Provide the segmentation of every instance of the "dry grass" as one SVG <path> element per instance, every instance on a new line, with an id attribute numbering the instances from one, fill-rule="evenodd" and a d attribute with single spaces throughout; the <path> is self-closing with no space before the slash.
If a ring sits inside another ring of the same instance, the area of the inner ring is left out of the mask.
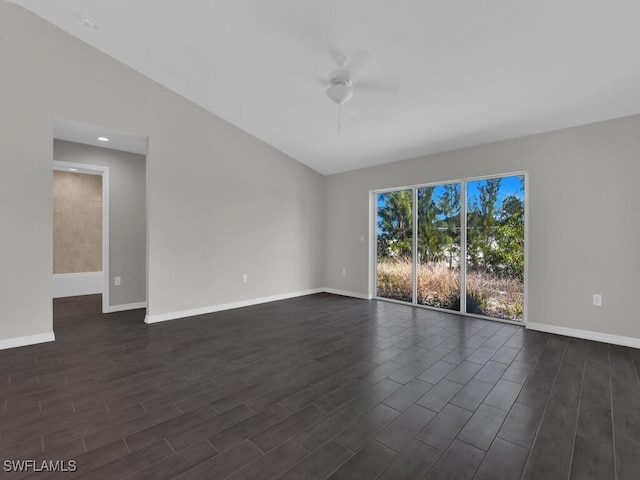
<path id="1" fill-rule="evenodd" d="M 467 277 L 467 309 L 469 313 L 476 313 L 499 318 L 519 321 L 523 320 L 524 285 L 517 279 L 496 275 L 486 272 L 468 272 Z M 450 269 L 445 264 L 424 264 L 418 266 L 418 303 L 426 305 L 455 310 L 459 309 L 460 274 L 458 270 Z M 412 266 L 410 262 L 402 261 L 383 261 L 378 264 L 377 281 L 378 296 L 411 302 L 412 280 Z"/>

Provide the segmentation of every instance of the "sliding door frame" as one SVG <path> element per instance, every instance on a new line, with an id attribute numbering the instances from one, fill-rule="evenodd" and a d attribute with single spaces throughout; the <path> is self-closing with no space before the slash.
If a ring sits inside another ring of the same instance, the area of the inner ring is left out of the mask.
<path id="1" fill-rule="evenodd" d="M 529 171 L 516 171 L 496 174 L 397 187 L 370 190 L 370 230 L 369 297 L 377 300 L 422 308 L 431 310 L 515 325 L 526 325 L 528 321 L 528 302 L 529 240 Z M 524 179 L 524 276 L 523 303 L 524 307 L 523 322 L 511 320 L 466 312 L 467 228 L 467 182 L 508 177 L 521 175 Z M 418 237 L 417 232 L 417 195 L 418 189 L 426 187 L 435 187 L 450 184 L 460 184 L 460 295 L 460 311 L 452 310 L 417 303 L 417 271 L 418 267 L 417 250 Z M 377 195 L 381 193 L 393 192 L 402 190 L 412 190 L 412 219 L 413 223 L 412 238 L 413 247 L 412 264 L 412 303 L 378 296 L 377 291 L 377 231 L 378 227 L 377 214 Z"/>

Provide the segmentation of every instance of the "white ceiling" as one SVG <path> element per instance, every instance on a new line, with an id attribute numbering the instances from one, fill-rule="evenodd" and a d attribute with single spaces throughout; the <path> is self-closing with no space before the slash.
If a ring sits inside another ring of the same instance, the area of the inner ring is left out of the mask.
<path id="1" fill-rule="evenodd" d="M 54 118 L 53 123 L 53 137 L 57 139 L 90 145 L 144 155 L 147 153 L 147 139 L 146 137 L 118 131 L 99 126 L 79 122 L 61 118 Z M 98 140 L 98 137 L 103 137 L 109 140 L 106 142 Z"/>
<path id="2" fill-rule="evenodd" d="M 637 0 L 268 0 L 192 0 L 188 2 L 148 0 L 14 0 L 42 17 L 318 171 L 329 174 L 462 147 L 633 114 L 640 113 L 640 63 L 638 59 L 640 4 Z M 354 98 L 342 107 L 342 132 L 337 133 L 337 108 L 324 93 L 327 76 L 336 66 L 334 59 L 336 51 L 349 55 L 356 88 Z M 85 26 L 79 18 L 84 13 L 97 21 L 97 30 Z M 364 90 L 357 87 L 362 82 L 380 83 L 386 88 Z"/>

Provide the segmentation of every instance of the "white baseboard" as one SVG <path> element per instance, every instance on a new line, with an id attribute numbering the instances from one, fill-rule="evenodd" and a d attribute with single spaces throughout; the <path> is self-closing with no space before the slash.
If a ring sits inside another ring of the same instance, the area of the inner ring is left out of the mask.
<path id="1" fill-rule="evenodd" d="M 37 344 L 42 343 L 55 341 L 55 336 L 53 332 L 48 333 L 28 336 L 5 339 L 0 341 L 0 350 L 25 346 Z"/>
<path id="2" fill-rule="evenodd" d="M 595 341 L 624 346 L 640 349 L 640 338 L 627 337 L 591 331 L 544 324 L 527 322 L 525 326 L 528 329 L 549 333 L 568 336 L 578 338 Z"/>
<path id="3" fill-rule="evenodd" d="M 147 315 L 144 322 L 148 324 L 205 314 L 249 306 L 303 296 L 324 292 L 324 289 L 319 289 L 313 289 L 295 292 L 248 300 L 193 309 L 182 311 L 166 313 L 165 314 Z"/>
<path id="4" fill-rule="evenodd" d="M 368 300 L 372 299 L 372 296 L 355 292 L 348 291 L 335 289 L 331 288 L 324 288 L 323 291 L 327 293 L 344 296 L 351 297 Z"/>
<path id="5" fill-rule="evenodd" d="M 104 279 L 103 272 L 84 272 L 80 273 L 53 274 L 53 298 L 69 297 L 74 296 L 96 294 L 103 292 L 104 284 Z"/>
<path id="6" fill-rule="evenodd" d="M 146 308 L 147 304 L 146 302 L 138 302 L 136 303 L 125 304 L 117 305 L 113 305 L 109 307 L 109 313 L 125 311 L 130 310 Z"/>

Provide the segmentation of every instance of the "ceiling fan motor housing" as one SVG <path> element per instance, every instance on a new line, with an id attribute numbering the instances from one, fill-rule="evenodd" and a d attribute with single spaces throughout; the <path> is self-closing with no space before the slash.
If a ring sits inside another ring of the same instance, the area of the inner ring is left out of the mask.
<path id="1" fill-rule="evenodd" d="M 343 69 L 339 69 L 332 72 L 329 77 L 329 85 L 326 92 L 331 100 L 340 105 L 346 103 L 353 96 L 354 90 L 353 84 L 349 72 Z"/>

